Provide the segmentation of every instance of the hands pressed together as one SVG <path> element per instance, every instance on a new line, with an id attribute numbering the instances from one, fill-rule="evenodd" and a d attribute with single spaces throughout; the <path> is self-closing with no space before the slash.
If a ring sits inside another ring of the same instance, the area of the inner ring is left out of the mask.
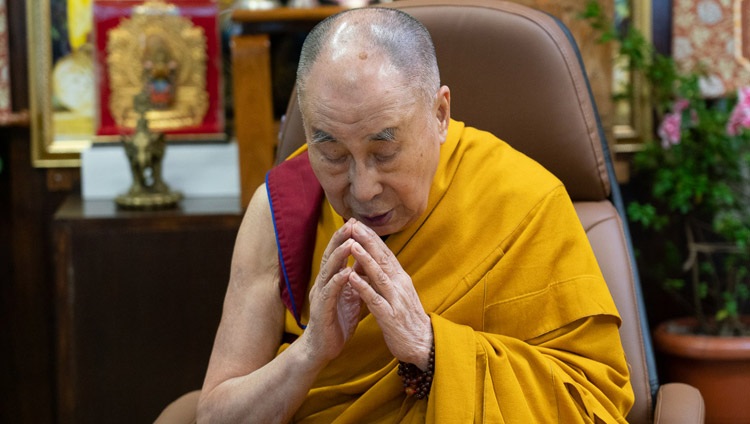
<path id="1" fill-rule="evenodd" d="M 338 356 L 358 325 L 361 307 L 363 303 L 378 322 L 389 350 L 398 360 L 414 364 L 423 370 L 427 368 L 430 349 L 433 343 L 433 334 L 429 316 L 425 313 L 410 277 L 403 269 L 395 256 L 377 234 L 363 223 L 350 219 L 335 233 L 324 252 L 319 273 L 310 293 L 310 320 L 304 335 L 309 354 L 320 361 L 329 361 Z M 352 267 L 347 266 L 350 255 L 355 261 Z"/>

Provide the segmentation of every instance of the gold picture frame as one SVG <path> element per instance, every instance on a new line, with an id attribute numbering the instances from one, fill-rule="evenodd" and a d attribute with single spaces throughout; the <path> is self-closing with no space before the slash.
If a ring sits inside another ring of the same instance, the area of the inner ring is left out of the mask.
<path id="1" fill-rule="evenodd" d="M 28 73 L 30 96 L 29 102 L 30 112 L 32 162 L 34 167 L 80 167 L 80 153 L 94 143 L 119 141 L 121 134 L 105 133 L 100 127 L 103 119 L 99 80 L 101 70 L 97 63 L 103 51 L 97 42 L 95 34 L 94 1 L 40 0 L 27 3 L 26 15 L 28 32 L 27 45 L 29 60 Z M 215 20 L 218 13 L 211 12 L 200 2 L 192 1 L 186 3 L 202 14 L 194 19 L 211 30 L 207 39 L 211 44 L 206 62 L 213 64 L 210 70 L 209 106 L 205 120 L 196 125 L 186 125 L 184 129 L 174 127 L 166 137 L 168 141 L 227 141 L 223 110 L 221 68 L 214 64 L 216 56 L 221 54 L 219 32 L 214 33 L 219 22 Z M 139 1 L 128 1 L 131 6 Z"/>
<path id="2" fill-rule="evenodd" d="M 44 0 L 40 1 L 27 2 L 27 7 L 28 49 L 29 63 L 28 70 L 30 97 L 31 152 L 33 167 L 75 167 L 80 166 L 80 152 L 91 144 L 93 136 L 93 130 L 90 135 L 80 134 L 65 134 L 56 129 L 54 123 L 56 113 L 53 109 L 52 88 L 52 71 L 53 67 L 51 6 L 54 0 Z"/>
<path id="3" fill-rule="evenodd" d="M 148 90 L 152 108 L 146 113 L 150 130 L 165 133 L 167 141 L 184 142 L 223 141 L 227 139 L 221 77 L 221 45 L 217 6 L 214 0 L 96 0 L 94 4 L 94 31 L 96 35 L 96 69 L 98 92 L 97 118 L 94 142 L 108 142 L 120 140 L 122 133 L 134 128 L 139 115 L 133 109 L 134 96 L 144 89 Z"/>
<path id="4" fill-rule="evenodd" d="M 618 84 L 630 84 L 632 91 L 630 97 L 615 102 L 614 109 L 613 133 L 614 137 L 613 149 L 615 153 L 631 153 L 642 149 L 645 142 L 652 138 L 653 120 L 648 89 L 641 76 L 631 74 L 628 70 L 628 64 L 615 62 L 613 69 L 613 93 L 618 91 Z M 626 14 L 618 19 L 623 19 L 630 25 L 642 33 L 647 40 L 652 40 L 652 1 L 615 0 L 615 13 Z M 626 10 L 619 10 L 617 6 L 626 8 Z"/>

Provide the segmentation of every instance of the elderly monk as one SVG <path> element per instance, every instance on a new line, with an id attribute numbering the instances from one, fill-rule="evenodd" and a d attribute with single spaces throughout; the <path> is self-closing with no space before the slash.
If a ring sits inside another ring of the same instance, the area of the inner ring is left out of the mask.
<path id="1" fill-rule="evenodd" d="M 448 423 L 481 422 L 533 423 L 622 422 L 634 400 L 618 331 L 619 316 L 564 186 L 544 168 L 490 134 L 450 119 L 450 89 L 440 84 L 434 49 L 427 30 L 411 16 L 393 9 L 373 8 L 347 11 L 319 23 L 305 42 L 298 70 L 297 85 L 307 144 L 269 174 L 266 183 L 254 193 L 238 235 L 223 313 L 199 403 L 199 422 L 427 422 Z"/>

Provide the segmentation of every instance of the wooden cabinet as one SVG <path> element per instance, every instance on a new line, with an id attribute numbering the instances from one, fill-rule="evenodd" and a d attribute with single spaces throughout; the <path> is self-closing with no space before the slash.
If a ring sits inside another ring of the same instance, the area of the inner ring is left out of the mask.
<path id="1" fill-rule="evenodd" d="M 86 201 L 74 197 L 67 199 L 55 215 L 53 223 L 56 270 L 58 417 L 59 423 L 151 423 L 166 405 L 183 393 L 201 387 L 220 314 L 229 274 L 231 255 L 242 213 L 238 199 L 186 199 L 176 210 L 147 212 L 124 212 L 116 210 L 113 201 Z"/>

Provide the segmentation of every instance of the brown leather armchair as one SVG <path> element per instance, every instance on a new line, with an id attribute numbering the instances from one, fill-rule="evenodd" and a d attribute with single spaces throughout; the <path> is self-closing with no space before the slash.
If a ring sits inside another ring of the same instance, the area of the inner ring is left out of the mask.
<path id="1" fill-rule="evenodd" d="M 623 206 L 603 132 L 577 47 L 567 30 L 558 20 L 544 13 L 514 3 L 497 0 L 405 0 L 389 4 L 411 14 L 425 24 L 432 34 L 436 48 L 443 82 L 451 88 L 452 116 L 472 126 L 490 131 L 539 162 L 562 180 L 572 198 L 623 320 L 620 332 L 631 371 L 631 381 L 637 399 L 627 418 L 630 423 L 702 423 L 704 415 L 703 400 L 698 390 L 688 385 L 676 383 L 659 386 L 637 272 L 633 259 L 627 226 L 623 221 Z M 280 139 L 278 157 L 283 158 L 305 141 L 296 98 L 292 98 Z M 190 422 L 194 415 L 197 393 L 193 392 L 170 405 L 160 417 L 161 422 Z"/>

